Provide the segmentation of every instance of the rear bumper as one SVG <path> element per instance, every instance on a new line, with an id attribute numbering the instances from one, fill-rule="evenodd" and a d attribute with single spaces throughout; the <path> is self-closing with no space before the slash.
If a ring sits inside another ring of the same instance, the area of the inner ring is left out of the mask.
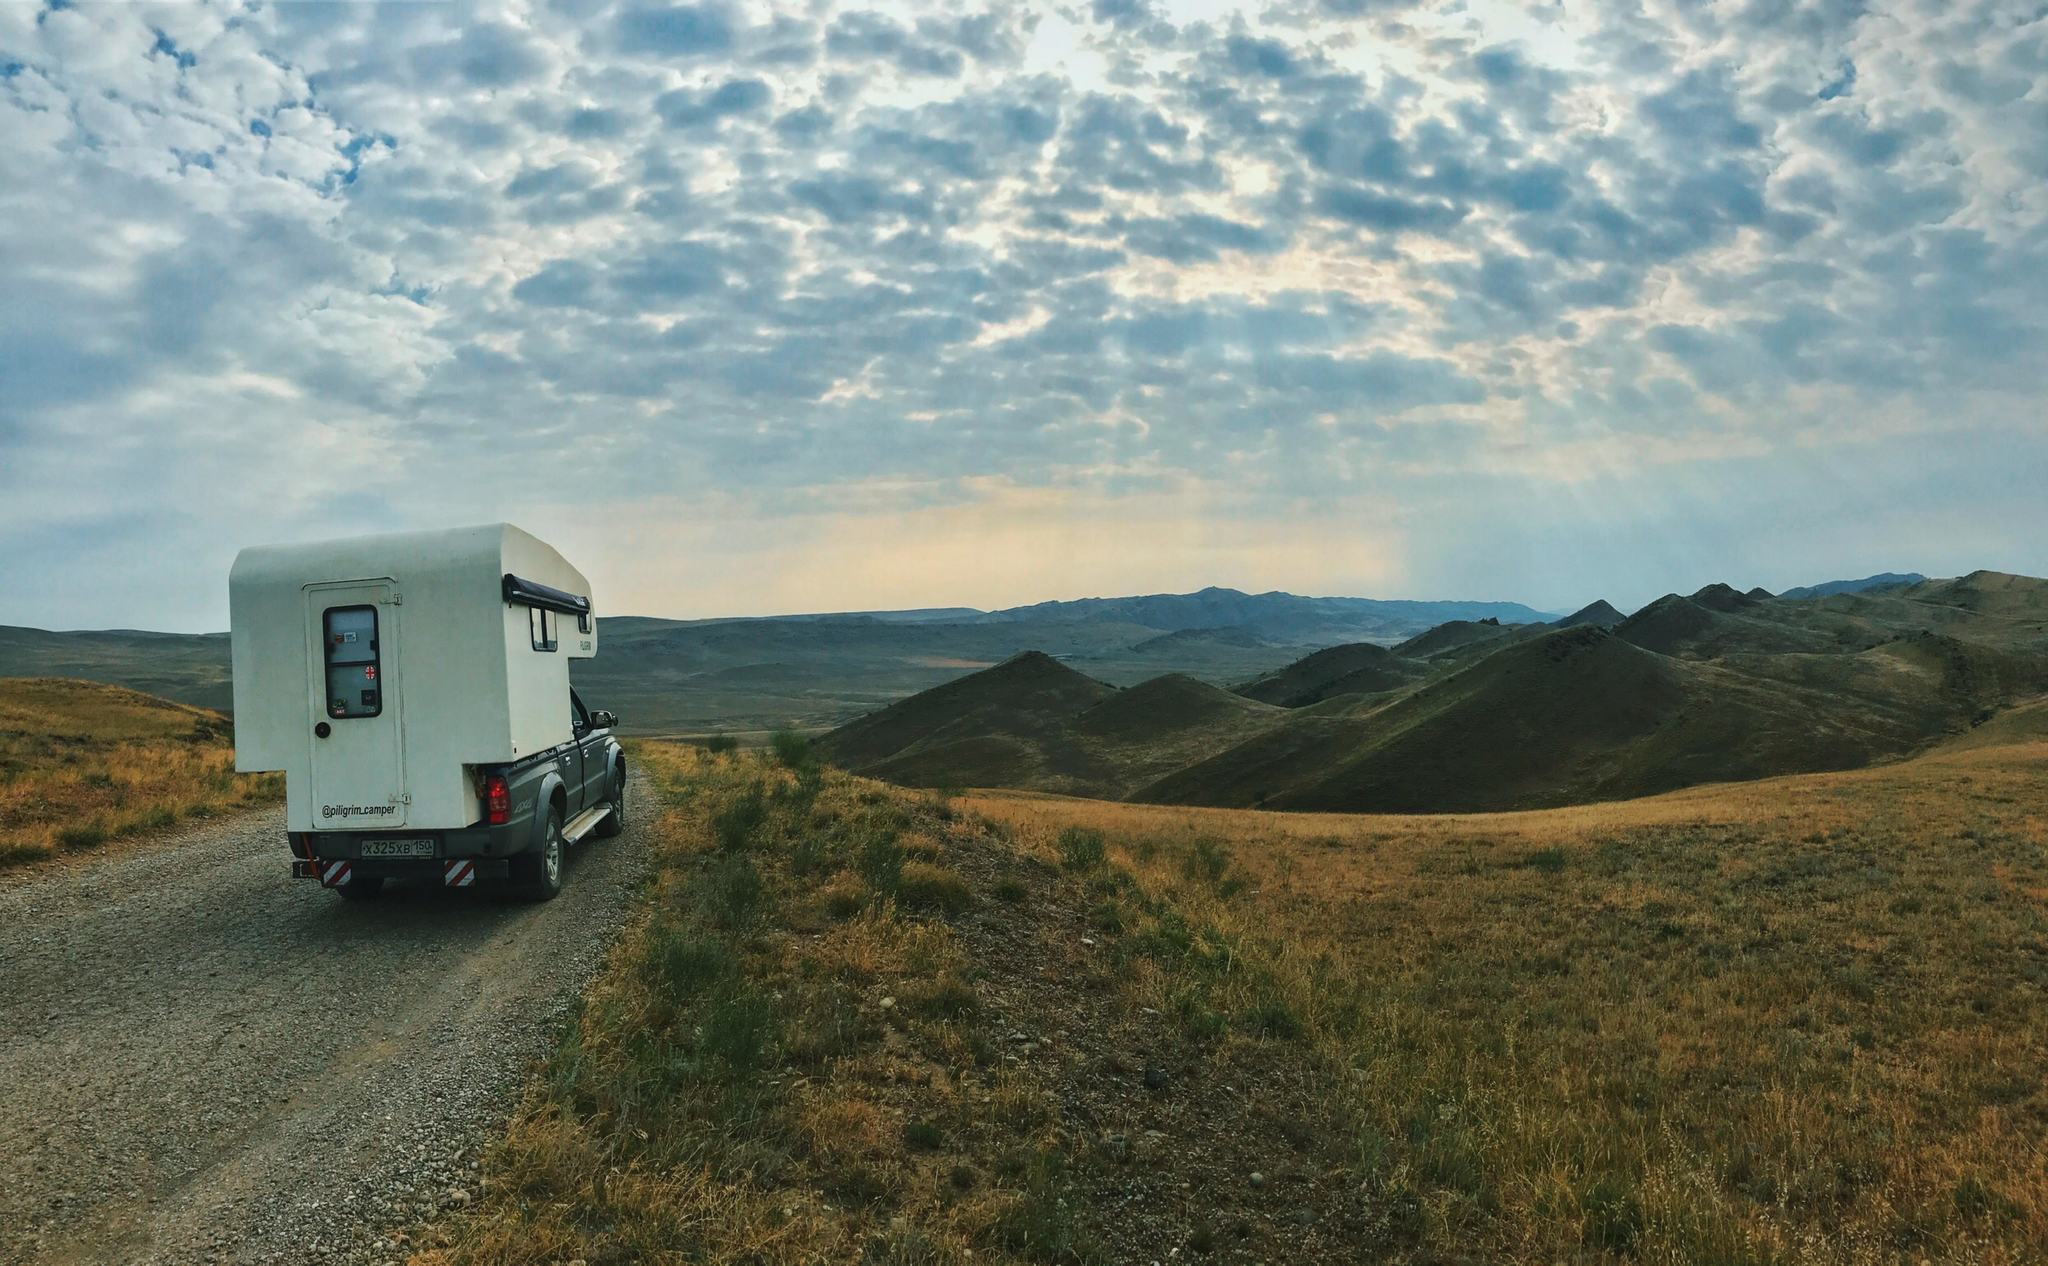
<path id="1" fill-rule="evenodd" d="M 313 860 L 294 858 L 292 865 L 292 877 L 317 879 L 330 888 L 360 878 L 377 878 L 423 880 L 446 885 L 465 886 L 478 880 L 501 880 L 509 877 L 509 859 L 474 859 L 465 863 L 462 871 L 451 871 L 451 861 L 445 860 L 403 859 L 349 861 L 342 867 L 334 860 Z"/>
<path id="2" fill-rule="evenodd" d="M 516 821 L 503 826 L 480 825 L 448 830 L 402 830 L 367 832 L 290 832 L 289 841 L 293 857 L 310 860 L 348 860 L 372 868 L 395 866 L 395 870 L 359 869 L 359 873 L 409 874 L 421 867 L 438 868 L 442 861 L 455 858 L 502 859 L 526 851 L 534 841 L 530 822 Z M 363 857 L 365 842 L 389 840 L 429 840 L 435 848 L 432 857 L 412 859 L 384 859 Z"/>

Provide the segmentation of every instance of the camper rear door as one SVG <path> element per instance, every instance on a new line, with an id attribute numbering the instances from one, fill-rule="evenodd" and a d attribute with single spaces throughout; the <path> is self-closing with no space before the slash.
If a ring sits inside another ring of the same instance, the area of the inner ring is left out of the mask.
<path id="1" fill-rule="evenodd" d="M 315 829 L 374 830 L 404 826 L 406 818 L 399 668 L 400 606 L 393 602 L 393 583 L 383 580 L 310 585 L 306 594 L 311 711 L 316 723 L 308 735 Z"/>

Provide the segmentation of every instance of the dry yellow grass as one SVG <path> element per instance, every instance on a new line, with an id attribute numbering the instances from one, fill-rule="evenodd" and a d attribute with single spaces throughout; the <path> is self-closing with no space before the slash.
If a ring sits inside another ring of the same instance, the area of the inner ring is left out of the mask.
<path id="1" fill-rule="evenodd" d="M 0 866 L 38 860 L 198 816 L 281 797 L 283 781 L 277 775 L 236 775 L 227 721 L 218 714 L 112 686 L 62 679 L 0 678 Z"/>
<path id="2" fill-rule="evenodd" d="M 910 841 L 925 858 L 947 858 L 957 821 L 893 792 L 808 767 L 794 772 L 756 754 L 722 756 L 664 743 L 638 743 L 632 758 L 652 775 L 664 806 L 646 827 L 658 873 L 642 918 L 621 940 L 563 1045 L 485 1165 L 483 1198 L 456 1222 L 427 1230 L 418 1263 L 700 1262 L 761 1264 L 854 1261 L 953 1263 L 1070 1259 L 1071 1217 L 1043 1161 L 1059 1153 L 1049 1110 L 1003 1078 L 971 989 L 959 982 L 968 965 L 946 923 L 898 909 L 905 877 L 952 892 L 935 861 L 905 861 Z"/>
<path id="3" fill-rule="evenodd" d="M 1119 804 L 1015 793 L 975 793 L 958 804 L 1011 827 L 1021 847 L 1054 859 L 1097 831 L 1147 895 L 1256 972 L 1227 972 L 1200 1007 L 1301 1025 L 1326 1062 L 1362 1182 L 1393 1228 L 1373 1252 L 1386 1260 L 2016 1263 L 2048 1259 L 2048 742 L 2021 724 L 1886 768 L 1694 789 L 1637 801 L 1526 813 L 1442 816 L 1295 815 Z M 1160 981 L 1155 1001 L 1173 1006 L 1171 982 Z"/>

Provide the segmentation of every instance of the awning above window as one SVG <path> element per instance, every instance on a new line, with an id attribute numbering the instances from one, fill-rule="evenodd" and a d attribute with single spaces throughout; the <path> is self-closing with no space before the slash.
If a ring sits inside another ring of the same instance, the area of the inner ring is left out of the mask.
<path id="1" fill-rule="evenodd" d="M 503 595 L 506 602 L 576 615 L 588 615 L 591 610 L 590 599 L 507 573 L 503 578 Z"/>

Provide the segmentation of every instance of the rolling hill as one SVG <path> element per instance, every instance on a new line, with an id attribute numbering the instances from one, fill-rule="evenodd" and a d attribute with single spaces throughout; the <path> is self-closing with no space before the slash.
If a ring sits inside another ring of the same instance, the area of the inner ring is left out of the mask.
<path id="1" fill-rule="evenodd" d="M 1202 683 L 1168 677 L 1050 719 L 1042 711 L 1026 725 L 1002 719 L 999 703 L 947 728 L 943 750 L 908 729 L 895 732 L 900 751 L 828 737 L 825 750 L 858 771 L 930 785 L 1013 786 L 1162 803 L 1336 811 L 1481 811 L 1632 797 L 1704 782 L 1851 768 L 1915 751 L 2048 691 L 2048 581 L 1981 571 L 1958 579 L 1800 600 L 1719 584 L 1665 597 L 1606 628 L 1612 608 L 1600 603 L 1556 626 L 1449 621 L 1391 648 L 1364 643 L 1325 648 L 1237 686 L 1237 696 L 1266 710 L 1231 712 Z M 1116 716 L 1114 750 L 1082 720 L 1091 708 Z M 1010 768 L 983 737 L 1030 753 Z M 973 766 L 948 766 L 948 750 L 974 755 Z M 962 694 L 979 698 L 993 690 L 967 678 Z"/>
<path id="2" fill-rule="evenodd" d="M 1285 711 L 1180 674 L 1167 674 L 1126 689 L 1108 686 L 1040 653 L 1028 653 L 887 707 L 825 736 L 818 745 L 825 758 L 854 771 L 912 785 L 961 786 L 984 784 L 992 774 L 1004 785 L 1055 791 L 1125 793 L 1278 723 Z"/>
<path id="3" fill-rule="evenodd" d="M 1302 707 L 1344 694 L 1373 693 L 1400 688 L 1427 674 L 1427 666 L 1374 643 L 1354 643 L 1320 650 L 1279 670 L 1235 686 L 1236 693 L 1261 702 L 1289 708 Z"/>
<path id="4" fill-rule="evenodd" d="M 129 630 L 60 632 L 13 626 L 0 626 L 0 677 L 40 677 L 90 681 L 119 686 L 198 707 L 224 711 L 231 707 L 232 697 L 227 633 L 192 635 Z"/>
<path id="5" fill-rule="evenodd" d="M 1836 580 L 1808 586 L 1798 586 L 1786 590 L 1778 596 L 1790 599 L 1801 599 L 1833 596 L 1839 594 L 1864 592 L 1888 588 L 1907 586 L 1927 581 L 1927 577 L 1919 573 L 1899 573 L 1885 572 L 1855 580 Z"/>
<path id="6" fill-rule="evenodd" d="M 1605 600 L 1600 599 L 1555 622 L 1553 627 L 1564 628 L 1586 625 L 1608 628 L 1620 623 L 1626 618 L 1624 614 Z"/>

